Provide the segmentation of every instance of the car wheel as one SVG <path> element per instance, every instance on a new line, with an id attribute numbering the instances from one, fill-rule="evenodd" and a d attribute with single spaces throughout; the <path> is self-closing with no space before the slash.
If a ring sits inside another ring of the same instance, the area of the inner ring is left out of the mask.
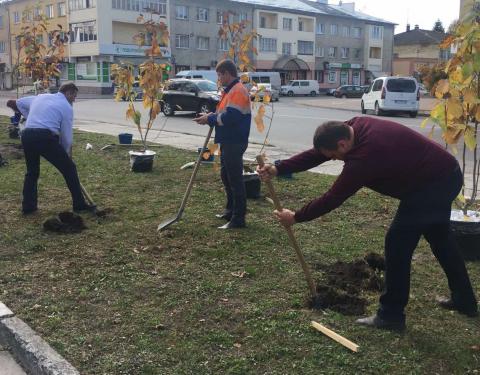
<path id="1" fill-rule="evenodd" d="M 346 99 L 347 97 L 346 93 L 345 95 L 344 93 L 341 97 L 341 98 Z"/>
<path id="2" fill-rule="evenodd" d="M 166 101 L 163 103 L 163 107 L 162 110 L 165 116 L 172 116 L 174 115 L 174 111 L 172 106 L 170 102 Z"/>
<path id="3" fill-rule="evenodd" d="M 366 109 L 364 107 L 364 103 L 362 100 L 361 105 L 361 112 L 362 114 L 366 114 Z"/>
<path id="4" fill-rule="evenodd" d="M 383 115 L 383 111 L 380 108 L 378 102 L 376 102 L 375 105 L 375 115 L 377 116 L 381 116 Z"/>
<path id="5" fill-rule="evenodd" d="M 311 91 L 310 94 L 310 96 L 315 97 L 316 95 L 316 91 Z"/>
<path id="6" fill-rule="evenodd" d="M 294 94 L 293 91 L 288 91 L 287 95 L 290 97 L 293 97 Z"/>
<path id="7" fill-rule="evenodd" d="M 200 114 L 206 114 L 211 112 L 210 107 L 210 105 L 206 102 L 202 102 L 204 103 L 201 103 L 198 109 L 197 113 Z"/>
<path id="8" fill-rule="evenodd" d="M 417 111 L 413 111 L 409 113 L 410 117 L 412 118 L 416 118 L 418 114 L 418 113 Z"/>

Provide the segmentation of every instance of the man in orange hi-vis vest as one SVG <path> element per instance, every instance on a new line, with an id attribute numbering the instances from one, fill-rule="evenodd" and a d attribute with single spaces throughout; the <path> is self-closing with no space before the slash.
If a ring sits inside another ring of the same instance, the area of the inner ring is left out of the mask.
<path id="1" fill-rule="evenodd" d="M 205 114 L 193 120 L 199 124 L 215 127 L 215 143 L 220 143 L 221 177 L 227 197 L 226 207 L 222 213 L 215 215 L 219 218 L 227 220 L 227 223 L 219 228 L 224 229 L 241 228 L 245 227 L 246 201 L 246 193 L 243 178 L 243 155 L 248 145 L 248 139 L 250 131 L 251 116 L 250 97 L 247 90 L 238 78 L 236 65 L 230 60 L 223 60 L 218 63 L 216 70 L 220 82 L 224 88 L 223 94 L 215 113 Z"/>

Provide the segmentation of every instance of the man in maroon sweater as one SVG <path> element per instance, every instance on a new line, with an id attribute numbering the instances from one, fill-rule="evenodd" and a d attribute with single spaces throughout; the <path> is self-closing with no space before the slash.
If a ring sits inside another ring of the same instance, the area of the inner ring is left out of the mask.
<path id="1" fill-rule="evenodd" d="M 442 307 L 456 310 L 470 317 L 478 315 L 477 302 L 462 258 L 451 236 L 449 225 L 451 205 L 461 189 L 463 178 L 457 160 L 439 145 L 416 132 L 398 123 L 369 117 L 356 117 L 346 122 L 330 121 L 318 127 L 314 136 L 314 148 L 296 155 L 275 166 L 269 165 L 257 169 L 262 179 L 267 180 L 276 175 L 308 170 L 328 160 L 343 160 L 345 164 L 341 173 L 332 186 L 326 193 L 294 212 L 287 209 L 275 213 L 281 223 L 286 226 L 315 219 L 338 207 L 362 187 L 367 187 L 379 193 L 399 199 L 400 203 L 394 219 L 387 233 L 385 241 L 385 259 L 386 263 L 385 280 L 386 286 L 376 315 L 357 320 L 357 323 L 384 329 L 402 330 L 406 327 L 404 309 L 408 302 L 410 283 L 410 272 L 412 256 L 422 234 L 429 243 L 433 253 L 447 276 L 451 297 L 436 299 Z"/>

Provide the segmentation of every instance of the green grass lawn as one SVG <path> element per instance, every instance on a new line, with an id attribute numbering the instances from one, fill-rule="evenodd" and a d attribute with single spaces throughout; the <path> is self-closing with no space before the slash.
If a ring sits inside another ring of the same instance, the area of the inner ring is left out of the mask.
<path id="1" fill-rule="evenodd" d="M 6 153 L 9 165 L 0 169 L 0 299 L 84 374 L 454 374 L 477 373 L 480 369 L 480 321 L 436 308 L 434 301 L 435 294 L 448 294 L 446 279 L 424 240 L 413 256 L 411 299 L 407 309 L 407 332 L 401 335 L 354 325 L 355 316 L 344 316 L 329 310 L 316 311 L 306 308 L 309 293 L 302 271 L 285 233 L 272 217 L 272 205 L 262 198 L 248 201 L 247 229 L 223 232 L 215 228 L 224 223 L 213 216 L 223 209 L 224 199 L 219 174 L 211 165 L 202 166 L 182 220 L 159 234 L 155 229 L 160 222 L 176 213 L 192 170 L 180 170 L 180 166 L 195 159 L 196 154 L 167 147 L 159 148 L 152 173 L 136 174 L 129 171 L 127 147 L 100 151 L 103 145 L 114 141 L 113 137 L 76 132 L 74 154 L 81 180 L 100 208 L 109 208 L 114 211 L 103 220 L 83 214 L 88 229 L 78 234 L 59 234 L 42 231 L 42 224 L 46 219 L 71 208 L 70 196 L 62 177 L 51 165 L 42 160 L 39 188 L 39 213 L 24 218 L 20 213 L 24 160 Z M 319 220 L 295 226 L 297 238 L 317 281 L 324 277 L 319 264 L 355 260 L 370 252 L 382 253 L 385 232 L 395 211 L 396 202 L 363 189 L 339 209 Z M 292 180 L 274 181 L 279 197 L 287 208 L 297 208 L 326 190 L 335 178 L 302 172 Z M 353 353 L 310 327 L 310 320 L 316 320 L 359 345 L 361 351 Z M 476 292 L 480 294 L 480 263 L 467 263 Z M 369 314 L 376 310 L 378 293 L 367 293 Z M 0 144 L 12 143 L 2 127 Z M 93 150 L 84 150 L 87 142 L 95 146 Z"/>

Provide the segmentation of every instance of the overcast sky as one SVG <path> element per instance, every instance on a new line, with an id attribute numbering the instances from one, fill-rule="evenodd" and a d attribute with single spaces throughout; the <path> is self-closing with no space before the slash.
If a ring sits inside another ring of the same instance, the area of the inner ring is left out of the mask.
<path id="1" fill-rule="evenodd" d="M 395 33 L 404 32 L 406 29 L 407 19 L 413 29 L 415 24 L 418 24 L 421 29 L 432 29 L 434 24 L 437 19 L 441 20 L 444 27 L 447 30 L 452 21 L 458 19 L 459 13 L 460 0 L 344 0 L 343 3 L 351 2 L 355 2 L 356 10 L 399 24 L 395 28 Z M 338 4 L 338 0 L 330 0 L 329 3 L 334 4 Z"/>

